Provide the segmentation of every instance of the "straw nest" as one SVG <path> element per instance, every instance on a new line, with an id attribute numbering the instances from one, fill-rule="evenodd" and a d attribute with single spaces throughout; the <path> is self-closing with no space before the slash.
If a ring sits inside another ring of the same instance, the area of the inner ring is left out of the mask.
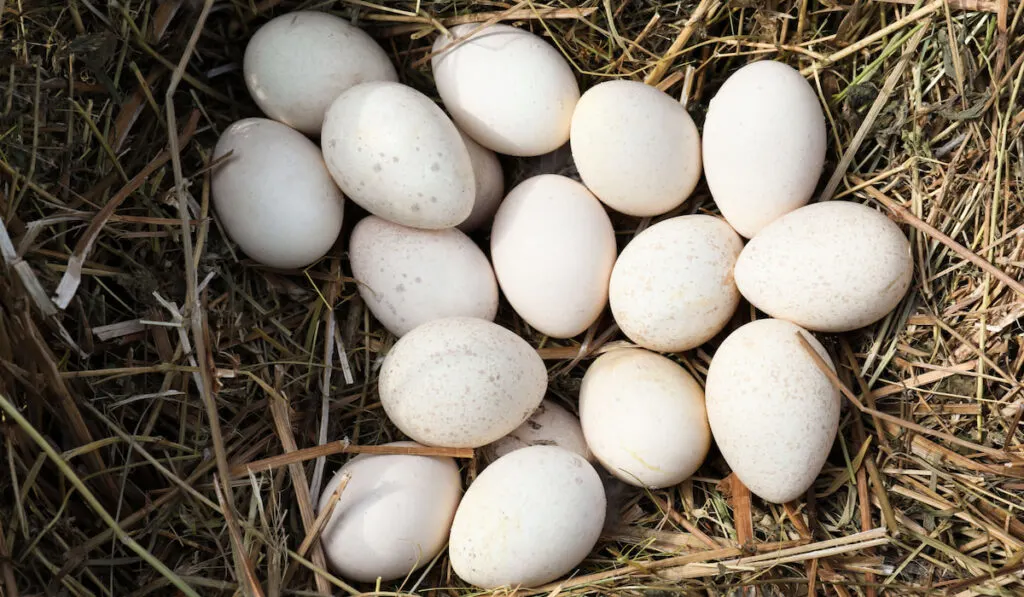
<path id="1" fill-rule="evenodd" d="M 697 123 L 726 75 L 756 57 L 783 60 L 806 73 L 827 108 L 829 152 L 821 193 L 878 207 L 902 225 L 911 238 L 916 267 L 914 287 L 895 312 L 867 330 L 824 338 L 847 391 L 838 440 L 817 483 L 805 499 L 781 508 L 751 498 L 714 452 L 693 480 L 667 490 L 614 492 L 614 518 L 598 546 L 574 577 L 543 591 L 565 594 L 654 595 L 671 594 L 1024 595 L 1024 447 L 1022 373 L 1024 366 L 1024 95 L 1024 4 L 1003 0 L 871 1 L 748 0 L 671 3 L 611 0 L 564 4 L 346 1 L 162 0 L 40 2 L 0 0 L 0 249 L 0 405 L 3 409 L 0 487 L 0 594 L 77 596 L 393 594 L 471 595 L 441 557 L 406 582 L 384 587 L 353 587 L 324 572 L 308 497 L 345 458 L 340 440 L 367 447 L 398 438 L 376 399 L 375 376 L 382 356 L 393 342 L 360 304 L 342 246 L 305 271 L 270 271 L 249 261 L 228 243 L 209 204 L 211 146 L 228 123 L 257 113 L 240 79 L 245 40 L 267 18 L 301 6 L 344 14 L 377 37 L 401 70 L 403 81 L 433 94 L 427 57 L 435 30 L 461 22 L 506 21 L 549 37 L 575 66 L 585 87 L 609 76 L 643 79 L 685 99 Z M 537 346 L 550 368 L 552 390 L 571 404 L 587 360 L 623 339 L 607 315 L 583 337 L 563 342 L 540 338 L 504 306 L 498 319 Z M 510 184 L 536 172 L 572 171 L 565 151 L 540 158 L 504 162 Z M 675 356 L 701 378 L 720 337 L 702 349 Z M 677 213 L 716 212 L 703 186 Z M 622 243 L 648 222 L 619 217 L 615 224 Z M 755 315 L 743 306 L 732 327 Z M 350 203 L 347 229 L 358 217 Z"/>

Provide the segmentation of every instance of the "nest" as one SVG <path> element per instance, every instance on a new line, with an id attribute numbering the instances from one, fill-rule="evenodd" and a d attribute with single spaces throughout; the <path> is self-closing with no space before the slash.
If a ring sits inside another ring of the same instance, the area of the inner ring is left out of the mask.
<path id="1" fill-rule="evenodd" d="M 219 132 L 239 118 L 258 114 L 240 79 L 245 40 L 268 18 L 299 7 L 329 10 L 351 19 L 376 37 L 398 65 L 403 82 L 434 95 L 427 60 L 434 31 L 457 23 L 503 21 L 551 39 L 576 69 L 584 88 L 612 76 L 645 80 L 684 100 L 699 126 L 709 100 L 727 75 L 752 59 L 776 58 L 803 70 L 821 97 L 829 125 L 829 150 L 821 194 L 878 207 L 905 227 L 916 264 L 913 288 L 892 315 L 865 330 L 824 338 L 847 391 L 838 439 L 816 484 L 804 499 L 780 507 L 750 497 L 714 451 L 694 479 L 666 490 L 612 492 L 614 516 L 597 547 L 572 577 L 531 593 L 624 594 L 1024 595 L 1023 285 L 1024 265 L 1024 4 L 995 0 L 817 2 L 809 0 L 658 2 L 588 0 L 577 6 L 503 3 L 233 0 L 124 2 L 0 0 L 0 394 L 3 473 L 0 477 L 0 593 L 7 595 L 141 596 L 150 595 L 480 594 L 453 575 L 444 555 L 405 581 L 381 587 L 351 586 L 323 569 L 309 497 L 351 452 L 400 438 L 376 399 L 376 370 L 393 340 L 367 313 L 348 274 L 343 241 L 323 260 L 302 271 L 271 271 L 250 261 L 228 242 L 210 206 L 211 153 Z M 561 342 L 539 336 L 503 304 L 498 320 L 536 346 L 549 366 L 552 393 L 571 408 L 588 359 L 623 340 L 607 314 L 581 338 Z M 541 158 L 504 160 L 509 185 L 538 172 L 571 172 L 571 158 L 564 150 Z M 672 356 L 702 379 L 719 337 L 704 348 Z M 716 212 L 703 185 L 675 214 Z M 622 243 L 650 221 L 618 217 L 614 223 Z M 744 305 L 729 329 L 755 317 Z M 359 218 L 349 202 L 346 230 Z"/>

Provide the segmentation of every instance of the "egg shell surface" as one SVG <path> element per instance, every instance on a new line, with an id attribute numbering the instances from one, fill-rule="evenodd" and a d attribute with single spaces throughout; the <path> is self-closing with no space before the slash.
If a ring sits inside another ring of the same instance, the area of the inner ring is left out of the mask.
<path id="1" fill-rule="evenodd" d="M 663 220 L 644 230 L 628 243 L 616 261 L 610 280 L 609 301 L 616 322 L 625 335 L 638 345 L 655 351 L 672 352 L 690 350 L 712 338 L 727 324 L 739 304 L 740 294 L 733 279 L 733 268 L 743 246 L 742 240 L 729 225 L 719 218 L 705 215 L 688 215 Z"/>
<path id="2" fill-rule="evenodd" d="M 571 68 L 557 49 L 541 38 L 525 30 L 495 23 L 473 34 L 481 25 L 473 23 L 451 27 L 450 36 L 441 36 L 434 42 L 432 64 L 436 87 L 445 107 L 462 129 L 483 146 L 503 154 L 523 157 L 540 155 L 554 150 L 568 141 L 572 113 L 580 96 L 579 88 Z M 453 45 L 472 33 L 471 38 Z"/>
<path id="3" fill-rule="evenodd" d="M 493 461 L 513 451 L 533 445 L 555 445 L 580 455 L 590 461 L 593 457 L 586 443 L 580 423 L 576 416 L 558 404 L 550 400 L 544 400 L 532 415 L 519 427 L 508 435 L 487 446 L 483 450 L 486 460 Z"/>
<path id="4" fill-rule="evenodd" d="M 502 167 L 498 158 L 494 152 L 478 144 L 470 137 L 460 130 L 460 134 L 467 148 L 473 168 L 475 183 L 475 196 L 473 208 L 468 218 L 458 225 L 459 229 L 467 233 L 487 227 L 493 218 L 504 195 L 504 176 Z"/>
<path id="5" fill-rule="evenodd" d="M 770 502 L 784 503 L 800 497 L 810 488 L 825 462 L 836 435 L 840 413 L 840 394 L 797 339 L 799 332 L 834 371 L 834 366 L 823 346 L 808 332 L 792 323 L 775 319 L 763 319 L 741 326 L 724 340 L 712 358 L 705 385 L 707 413 L 714 439 L 729 466 L 751 492 Z"/>
<path id="6" fill-rule="evenodd" d="M 286 269 L 303 267 L 323 257 L 333 245 L 341 230 L 343 215 L 343 196 L 329 175 L 317 146 L 300 133 L 281 123 L 264 118 L 248 118 L 234 123 L 223 132 L 214 150 L 214 160 L 225 159 L 213 170 L 211 183 L 212 203 L 227 234 L 249 257 L 268 266 Z"/>
<path id="7" fill-rule="evenodd" d="M 609 279 L 616 256 L 616 245 L 613 227 L 600 202 L 581 184 L 563 176 L 547 174 L 529 178 L 512 189 L 498 209 L 491 231 L 491 255 L 494 268 L 501 289 L 516 312 L 532 326 L 546 335 L 558 338 L 572 337 L 586 330 L 600 315 L 607 301 Z"/>
<path id="8" fill-rule="evenodd" d="M 580 417 L 587 444 L 604 467 L 622 481 L 638 487 L 660 488 L 678 484 L 693 474 L 704 461 L 710 446 L 711 436 L 704 405 L 704 393 L 697 381 L 682 367 L 664 356 L 639 348 L 615 349 L 598 357 L 587 370 L 580 389 Z"/>
<path id="9" fill-rule="evenodd" d="M 541 402 L 547 387 L 547 371 L 541 358 L 527 342 L 509 330 L 485 320 L 465 317 L 451 317 L 422 324 L 402 337 L 388 352 L 380 371 L 378 386 L 381 403 L 388 416 L 398 428 L 415 441 L 432 446 L 474 448 L 486 445 L 512 432 L 530 416 Z"/>
<path id="10" fill-rule="evenodd" d="M 740 255 L 735 268 L 736 283 L 743 295 L 755 306 L 773 317 L 790 321 L 811 330 L 826 332 L 842 332 L 861 328 L 883 318 L 899 304 L 909 288 L 913 278 L 913 261 L 909 241 L 896 224 L 879 212 L 861 204 L 844 201 L 830 201 L 805 206 L 783 216 L 763 229 L 748 244 Z"/>
<path id="11" fill-rule="evenodd" d="M 476 586 L 489 589 L 507 585 L 533 587 L 552 581 L 567 574 L 585 558 L 599 538 L 605 517 L 606 499 L 600 478 L 591 465 L 580 455 L 556 446 L 531 446 L 506 454 L 486 468 L 468 489 L 456 513 L 451 532 L 449 554 L 453 569 L 460 578 Z"/>
<path id="12" fill-rule="evenodd" d="M 360 221 L 352 231 L 349 247 L 349 259 L 360 294 L 375 317 L 393 334 L 401 336 L 427 321 L 455 316 L 462 316 L 493 320 L 498 308 L 498 287 L 489 261 L 477 245 L 458 229 L 428 230 L 405 227 L 371 215 Z"/>
<path id="13" fill-rule="evenodd" d="M 652 216 L 665 213 L 681 205 L 696 187 L 701 175 L 701 144 L 697 127 L 683 106 L 664 92 L 638 81 L 614 80 L 595 85 L 583 94 L 572 116 L 570 141 L 575 164 L 585 185 L 604 203 L 616 211 L 633 216 Z"/>
<path id="14" fill-rule="evenodd" d="M 259 107 L 268 117 L 288 125 L 308 135 L 320 135 L 325 112 L 333 101 L 345 90 L 357 84 L 372 81 L 397 81 L 396 71 L 384 51 L 370 36 L 340 17 L 318 11 L 295 11 L 274 18 L 258 29 L 246 46 L 243 63 L 244 79 L 251 95 Z"/>
<path id="15" fill-rule="evenodd" d="M 326 508 L 345 474 L 351 475 L 321 533 L 321 542 L 330 567 L 343 577 L 360 582 L 373 582 L 379 577 L 384 581 L 399 579 L 430 562 L 445 546 L 453 518 L 461 497 L 461 478 L 455 461 L 450 458 L 409 455 L 359 455 L 344 465 L 327 484 L 319 500 L 318 512 Z M 393 442 L 386 446 L 417 446 L 412 442 Z"/>
<path id="16" fill-rule="evenodd" d="M 343 93 L 331 104 L 324 121 L 321 144 L 328 170 L 341 189 L 355 202 L 378 217 L 407 226 L 428 229 L 452 228 L 470 216 L 476 191 L 472 162 L 458 130 L 439 107 L 417 90 L 394 82 L 371 82 L 354 86 Z"/>
<path id="17" fill-rule="evenodd" d="M 704 170 L 710 191 L 723 216 L 735 230 L 749 239 L 772 221 L 808 202 L 821 175 L 826 151 L 826 135 L 825 120 L 817 95 L 798 71 L 783 63 L 765 60 L 746 65 L 731 75 L 710 102 L 703 130 L 703 156 Z"/>

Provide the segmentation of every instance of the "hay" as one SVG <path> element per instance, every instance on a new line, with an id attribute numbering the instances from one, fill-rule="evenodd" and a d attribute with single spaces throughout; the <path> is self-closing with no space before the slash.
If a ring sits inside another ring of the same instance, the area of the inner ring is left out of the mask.
<path id="1" fill-rule="evenodd" d="M 849 398 L 833 454 L 808 498 L 782 507 L 753 500 L 714 453 L 691 482 L 651 493 L 615 488 L 613 525 L 575 577 L 543 591 L 612 595 L 725 594 L 1008 595 L 1024 594 L 1023 288 L 1024 264 L 1024 4 L 997 0 L 811 2 L 807 0 L 664 3 L 589 0 L 579 6 L 491 3 L 414 2 L 233 0 L 214 3 L 141 0 L 125 2 L 0 0 L 0 314 L 0 405 L 4 409 L 0 509 L 0 593 L 11 596 L 288 595 L 369 591 L 326 574 L 314 538 L 320 522 L 296 497 L 317 491 L 344 456 L 399 437 L 382 413 L 373 384 L 380 357 L 393 342 L 361 306 L 340 249 L 304 272 L 269 271 L 246 259 L 227 243 L 209 206 L 210 155 L 218 133 L 237 118 L 256 114 L 238 72 L 246 39 L 261 22 L 296 6 L 335 10 L 375 34 L 411 84 L 431 93 L 428 58 L 431 31 L 463 22 L 509 21 L 551 38 L 580 73 L 585 86 L 610 76 L 645 80 L 685 99 L 698 124 L 723 77 L 753 58 L 783 59 L 808 75 L 827 108 L 830 147 L 821 196 L 878 205 L 909 231 L 916 265 L 914 288 L 890 317 L 864 331 L 825 339 Z M 498 318 L 539 347 L 552 372 L 551 391 L 571 404 L 587 360 L 621 340 L 607 315 L 579 342 L 539 338 L 504 305 Z M 405 582 L 377 588 L 379 596 L 414 590 L 424 594 L 470 595 L 441 557 Z M 511 183 L 535 172 L 571 169 L 564 152 L 540 159 L 505 161 Z M 702 377 L 711 348 L 678 355 L 679 361 Z M 715 212 L 703 186 L 677 213 Z M 621 242 L 650 222 L 617 217 Z M 744 307 L 733 326 L 753 315 Z M 351 203 L 346 228 L 358 218 Z"/>

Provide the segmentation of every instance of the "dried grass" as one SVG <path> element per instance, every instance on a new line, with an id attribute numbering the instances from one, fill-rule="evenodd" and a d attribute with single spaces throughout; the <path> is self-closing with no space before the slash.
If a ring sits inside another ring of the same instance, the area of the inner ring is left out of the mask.
<path id="1" fill-rule="evenodd" d="M 378 594 L 480 594 L 460 584 L 443 556 L 403 584 L 354 588 L 324 570 L 314 537 L 323 524 L 303 501 L 348 454 L 399 438 L 384 416 L 373 388 L 380 357 L 393 342 L 360 304 L 341 249 L 305 271 L 280 272 L 257 266 L 227 243 L 209 206 L 210 148 L 229 122 L 256 113 L 238 74 L 246 38 L 267 18 L 298 6 L 332 10 L 354 19 L 379 39 L 412 85 L 431 92 L 428 62 L 431 32 L 457 23 L 509 21 L 553 39 L 589 85 L 609 76 L 642 79 L 682 98 L 699 123 L 723 77 L 752 58 L 782 59 L 807 73 L 827 108 L 830 148 L 820 196 L 877 205 L 906 227 L 917 267 L 914 288 L 893 314 L 867 330 L 826 339 L 848 400 L 835 448 L 814 489 L 800 502 L 777 507 L 751 497 L 715 453 L 692 481 L 650 493 L 613 486 L 613 519 L 601 543 L 574 578 L 522 594 L 663 595 L 671 594 L 1024 595 L 1024 391 L 1024 285 L 1024 4 L 997 0 L 813 2 L 809 0 L 658 2 L 588 0 L 577 6 L 486 2 L 469 7 L 445 1 L 375 3 L 368 1 L 133 0 L 128 2 L 0 0 L 0 368 L 4 476 L 0 477 L 0 594 L 97 596 Z M 499 319 L 536 345 L 550 366 L 552 393 L 571 404 L 587 360 L 622 341 L 607 315 L 579 342 L 541 338 L 504 306 Z M 571 170 L 563 152 L 537 159 L 505 161 L 511 183 L 536 172 Z M 702 377 L 713 349 L 677 355 L 680 362 Z M 702 187 L 677 213 L 715 210 Z M 616 217 L 622 243 L 650 222 Z M 745 307 L 733 326 L 753 316 Z M 347 227 L 358 218 L 351 203 Z"/>

